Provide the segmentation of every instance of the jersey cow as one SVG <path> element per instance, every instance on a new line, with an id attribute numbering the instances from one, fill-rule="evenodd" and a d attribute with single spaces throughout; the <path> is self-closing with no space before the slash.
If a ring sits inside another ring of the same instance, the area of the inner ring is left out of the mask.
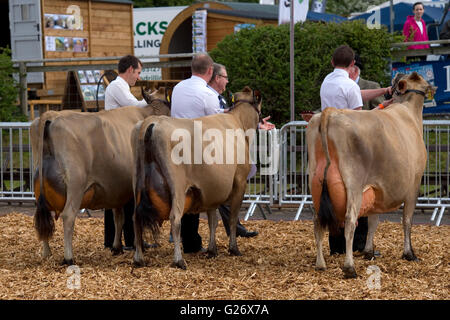
<path id="1" fill-rule="evenodd" d="M 150 115 L 170 115 L 170 108 L 164 87 L 151 94 L 143 94 L 149 105 L 143 108 L 129 106 L 97 113 L 84 113 L 71 111 L 53 112 L 46 112 L 38 119 L 34 121 L 30 130 L 35 170 L 34 181 L 35 198 L 37 199 L 37 210 L 33 218 L 39 239 L 43 244 L 42 257 L 47 257 L 50 253 L 49 240 L 54 232 L 54 222 L 51 212 L 55 212 L 55 219 L 62 215 L 64 230 L 64 263 L 73 265 L 72 240 L 75 217 L 81 208 L 96 209 L 113 208 L 116 231 L 113 246 L 113 252 L 117 253 L 122 251 L 121 235 L 124 218 L 122 208 L 133 196 L 132 176 L 133 170 L 133 159 L 130 141 L 132 131 L 136 123 Z"/>
<path id="2" fill-rule="evenodd" d="M 177 119 L 166 117 L 150 117 L 137 124 L 132 139 L 136 168 L 134 186 L 136 208 L 134 218 L 136 251 L 134 257 L 134 265 L 139 266 L 145 265 L 142 250 L 142 234 L 145 227 L 150 228 L 155 234 L 163 221 L 170 219 L 175 248 L 172 266 L 186 269 L 186 265 L 181 253 L 180 240 L 180 227 L 182 215 L 192 213 L 207 212 L 210 235 L 208 250 L 208 257 L 217 256 L 215 229 L 217 225 L 216 209 L 223 203 L 231 204 L 230 225 L 230 239 L 229 252 L 233 255 L 240 255 L 236 240 L 236 228 L 239 211 L 244 194 L 250 169 L 249 154 L 249 145 L 255 133 L 260 118 L 261 98 L 260 93 L 245 86 L 242 92 L 236 93 L 234 107 L 229 113 L 217 114 L 195 119 Z"/>
<path id="3" fill-rule="evenodd" d="M 421 179 L 426 165 L 427 154 L 423 139 L 422 112 L 425 94 L 434 94 L 434 89 L 418 73 L 412 73 L 398 81 L 393 104 L 383 110 L 357 111 L 328 108 L 313 117 L 309 123 L 306 131 L 309 162 L 309 181 L 316 213 L 314 219 L 314 229 L 317 251 L 316 268 L 323 271 L 326 267 L 322 246 L 323 236 L 326 226 L 332 234 L 338 226 L 345 226 L 346 254 L 343 270 L 346 278 L 356 277 L 352 251 L 353 237 L 357 219 L 361 216 L 369 216 L 368 237 L 364 251 L 366 258 L 373 258 L 373 238 L 378 222 L 378 214 L 395 210 L 404 204 L 403 214 L 404 248 L 403 259 L 416 260 L 411 243 L 411 220 L 415 207 Z"/>

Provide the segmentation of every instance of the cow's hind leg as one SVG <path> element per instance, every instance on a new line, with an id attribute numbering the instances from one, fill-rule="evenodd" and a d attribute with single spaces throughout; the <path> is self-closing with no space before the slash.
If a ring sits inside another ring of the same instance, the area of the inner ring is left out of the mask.
<path id="1" fill-rule="evenodd" d="M 123 253 L 121 237 L 122 237 L 122 232 L 124 221 L 124 215 L 123 208 L 115 208 L 117 209 L 113 209 L 114 215 L 115 235 L 112 249 L 111 250 L 113 255 L 118 255 Z"/>
<path id="2" fill-rule="evenodd" d="M 411 237 L 411 233 L 412 217 L 414 213 L 416 199 L 415 196 L 413 200 L 405 201 L 404 205 L 403 214 L 403 218 L 404 240 L 404 250 L 402 258 L 411 261 L 415 261 L 419 260 L 414 253 L 412 248 Z"/>
<path id="3" fill-rule="evenodd" d="M 174 199 L 172 202 L 172 206 L 170 216 L 171 226 L 171 230 L 174 242 L 174 259 L 171 265 L 173 267 L 177 267 L 186 270 L 186 263 L 182 256 L 181 247 L 181 220 L 183 213 L 184 203 L 179 203 Z M 181 196 L 184 197 L 184 195 Z"/>
<path id="4" fill-rule="evenodd" d="M 63 220 L 64 234 L 64 258 L 61 264 L 74 265 L 72 243 L 73 237 L 74 225 L 77 213 L 79 212 L 80 202 L 77 203 L 73 202 L 67 202 L 61 216 Z"/>
<path id="5" fill-rule="evenodd" d="M 216 236 L 217 218 L 216 210 L 215 209 L 213 210 L 209 210 L 207 211 L 208 217 L 208 222 L 210 234 L 208 249 L 207 254 L 208 252 L 208 258 L 212 258 L 217 256 Z"/>
<path id="6" fill-rule="evenodd" d="M 368 216 L 368 231 L 366 243 L 365 247 L 363 252 L 365 259 L 370 260 L 374 258 L 374 250 L 373 241 L 375 232 L 377 228 L 379 219 L 379 215 L 377 214 L 373 214 Z"/>
<path id="7" fill-rule="evenodd" d="M 321 271 L 326 270 L 326 263 L 323 254 L 323 241 L 325 229 L 321 225 L 317 214 L 314 214 L 314 233 L 316 245 L 317 254 L 316 259 L 316 270 L 320 270 Z"/>
<path id="8" fill-rule="evenodd" d="M 345 231 L 346 249 L 346 253 L 345 260 L 343 268 L 344 276 L 346 278 L 356 278 L 357 274 L 354 267 L 353 254 L 353 241 L 357 218 L 361 206 L 362 198 L 362 189 L 359 193 L 357 192 L 353 192 L 347 189 L 347 209 L 345 219 Z"/>

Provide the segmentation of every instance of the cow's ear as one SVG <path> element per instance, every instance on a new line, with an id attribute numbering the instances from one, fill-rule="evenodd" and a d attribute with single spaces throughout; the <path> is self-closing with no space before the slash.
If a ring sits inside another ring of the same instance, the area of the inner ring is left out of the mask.
<path id="1" fill-rule="evenodd" d="M 144 91 L 144 87 L 141 87 L 141 92 L 144 99 L 147 103 L 148 104 L 150 104 L 152 100 L 152 98 L 150 94 L 145 90 Z"/>
<path id="2" fill-rule="evenodd" d="M 242 91 L 244 93 L 251 93 L 252 91 L 252 90 L 249 86 L 245 86 Z"/>
<path id="3" fill-rule="evenodd" d="M 420 75 L 416 72 L 414 72 L 410 74 L 409 79 L 413 81 L 420 81 L 421 79 Z"/>
<path id="4" fill-rule="evenodd" d="M 161 95 L 165 95 L 166 89 L 166 88 L 162 86 L 163 87 L 159 87 L 157 91 L 157 93 Z"/>
<path id="5" fill-rule="evenodd" d="M 173 90 L 173 88 L 167 88 L 165 96 L 165 98 L 167 102 L 171 103 L 171 98 Z"/>
<path id="6" fill-rule="evenodd" d="M 253 93 L 254 97 L 254 101 L 258 106 L 261 103 L 262 99 L 261 92 L 258 90 L 254 90 Z"/>
<path id="7" fill-rule="evenodd" d="M 407 88 L 407 81 L 405 80 L 400 80 L 397 86 L 398 90 L 401 94 L 404 94 L 406 92 Z"/>
<path id="8" fill-rule="evenodd" d="M 428 100 L 432 100 L 434 96 L 434 94 L 435 94 L 438 87 L 436 86 L 429 85 L 426 89 L 425 91 L 426 93 L 426 97 Z"/>

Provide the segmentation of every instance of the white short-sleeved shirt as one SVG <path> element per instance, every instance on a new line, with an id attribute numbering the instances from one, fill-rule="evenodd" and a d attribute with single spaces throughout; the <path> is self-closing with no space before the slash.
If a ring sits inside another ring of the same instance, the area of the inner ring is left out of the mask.
<path id="1" fill-rule="evenodd" d="M 125 106 L 131 106 L 144 107 L 148 105 L 145 100 L 139 100 L 130 92 L 130 87 L 126 81 L 119 76 L 108 85 L 105 91 L 105 110 L 109 110 Z"/>
<path id="2" fill-rule="evenodd" d="M 334 71 L 326 76 L 321 86 L 320 92 L 321 102 L 321 111 L 328 107 L 334 107 L 340 109 L 354 109 L 363 106 L 362 98 L 360 88 L 356 82 L 349 78 L 348 72 L 342 69 L 335 68 Z"/>
<path id="3" fill-rule="evenodd" d="M 217 94 L 207 87 L 206 81 L 199 77 L 193 75 L 191 78 L 184 80 L 179 83 L 174 87 L 172 95 L 171 116 L 175 118 L 196 118 L 208 115 L 220 113 L 220 105 Z"/>

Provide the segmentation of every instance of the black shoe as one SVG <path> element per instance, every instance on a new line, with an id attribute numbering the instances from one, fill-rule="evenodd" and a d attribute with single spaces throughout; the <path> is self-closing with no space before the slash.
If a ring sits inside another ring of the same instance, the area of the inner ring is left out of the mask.
<path id="1" fill-rule="evenodd" d="M 208 251 L 205 248 L 201 247 L 200 249 L 196 250 L 184 250 L 184 253 L 205 253 Z"/>
<path id="2" fill-rule="evenodd" d="M 239 237 L 244 237 L 248 238 L 257 236 L 259 234 L 258 231 L 254 231 L 250 232 L 248 231 L 244 231 L 246 232 L 241 232 L 236 235 Z"/>

